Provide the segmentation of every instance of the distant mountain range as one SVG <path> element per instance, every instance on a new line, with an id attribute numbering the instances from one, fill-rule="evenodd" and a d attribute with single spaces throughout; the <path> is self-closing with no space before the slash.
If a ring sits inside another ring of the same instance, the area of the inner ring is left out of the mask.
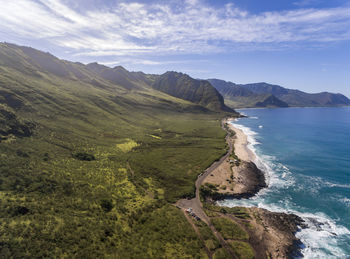
<path id="1" fill-rule="evenodd" d="M 241 84 L 237 84 L 217 79 L 207 79 L 223 96 L 227 105 L 237 108 L 248 107 L 317 107 L 340 106 L 345 106 L 350 105 L 350 101 L 345 95 L 325 92 L 312 94 L 303 92 L 302 91 L 289 89 L 276 85 L 265 83 Z"/>

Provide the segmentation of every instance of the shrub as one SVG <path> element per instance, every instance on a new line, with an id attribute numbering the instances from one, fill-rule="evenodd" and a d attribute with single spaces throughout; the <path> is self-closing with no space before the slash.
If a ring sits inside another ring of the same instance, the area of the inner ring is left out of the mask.
<path id="1" fill-rule="evenodd" d="M 223 259 L 230 258 L 230 256 L 227 251 L 223 248 L 219 248 L 221 249 L 217 249 L 213 255 L 213 259 Z"/>
<path id="2" fill-rule="evenodd" d="M 111 200 L 106 199 L 102 199 L 100 202 L 101 208 L 106 212 L 110 212 L 112 210 L 113 206 L 113 204 Z"/>
<path id="3" fill-rule="evenodd" d="M 240 259 L 254 259 L 254 252 L 252 248 L 248 243 L 239 241 L 230 241 L 229 243 L 233 250 L 237 255 Z"/>
<path id="4" fill-rule="evenodd" d="M 78 152 L 74 154 L 73 153 L 73 157 L 79 160 L 86 161 L 91 161 L 95 160 L 95 159 L 94 155 L 83 152 Z"/>
<path id="5" fill-rule="evenodd" d="M 222 235 L 225 239 L 234 239 L 247 240 L 249 237 L 247 233 L 236 223 L 229 219 L 225 218 L 215 218 L 211 220 L 213 221 L 212 222 L 215 227 Z"/>

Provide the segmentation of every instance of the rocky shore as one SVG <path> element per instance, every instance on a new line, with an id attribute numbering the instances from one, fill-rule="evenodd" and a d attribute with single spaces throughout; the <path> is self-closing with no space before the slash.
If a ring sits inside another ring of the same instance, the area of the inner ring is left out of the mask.
<path id="1" fill-rule="evenodd" d="M 233 165 L 228 161 L 220 166 L 217 170 L 207 177 L 204 182 L 205 186 L 210 188 L 211 186 L 212 191 L 211 196 L 216 200 L 220 200 L 230 198 L 238 199 L 245 198 L 250 198 L 254 196 L 263 188 L 267 187 L 264 174 L 253 162 L 241 161 L 239 165 Z"/>
<path id="2" fill-rule="evenodd" d="M 234 146 L 234 152 L 218 167 L 209 175 L 205 179 L 201 188 L 201 194 L 208 203 L 214 206 L 215 201 L 228 198 L 235 199 L 249 198 L 254 196 L 263 188 L 267 187 L 266 179 L 264 174 L 254 163 L 255 156 L 247 147 L 248 144 L 247 137 L 240 129 L 233 127 L 229 120 L 223 121 L 230 136 L 229 140 Z M 238 215 L 230 214 L 230 209 L 222 207 L 217 213 L 222 213 L 222 211 L 227 211 L 220 216 L 229 216 L 246 229 L 250 236 L 249 243 L 253 248 L 255 252 L 255 258 L 291 258 L 300 256 L 301 242 L 296 238 L 295 233 L 305 226 L 304 222 L 299 216 L 292 214 L 272 212 L 261 208 L 244 208 L 246 215 L 243 219 Z"/>
<path id="3" fill-rule="evenodd" d="M 254 208 L 248 208 L 250 215 L 253 215 L 252 220 L 250 223 L 253 227 L 252 229 L 248 230 L 250 235 L 250 243 L 259 256 L 256 258 L 293 258 L 301 256 L 300 250 L 302 246 L 300 240 L 296 238 L 295 233 L 305 226 L 303 219 L 296 215 L 292 214 L 273 212 L 260 208 Z"/>

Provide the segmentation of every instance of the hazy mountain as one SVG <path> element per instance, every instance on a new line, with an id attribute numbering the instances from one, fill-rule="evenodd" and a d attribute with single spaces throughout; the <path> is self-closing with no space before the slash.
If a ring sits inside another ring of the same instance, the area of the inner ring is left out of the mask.
<path id="1" fill-rule="evenodd" d="M 287 107 L 288 104 L 280 100 L 275 96 L 271 94 L 267 93 L 256 93 L 240 85 L 231 82 L 227 82 L 223 80 L 215 79 L 209 79 L 208 81 L 222 94 L 225 99 L 225 103 L 231 107 L 238 107 L 236 108 L 243 107 Z"/>
<path id="2" fill-rule="evenodd" d="M 290 106 L 337 106 L 350 105 L 350 101 L 347 97 L 343 95 L 338 93 L 336 94 L 327 92 L 315 93 L 312 94 L 303 92 L 299 90 L 288 89 L 277 85 L 273 85 L 265 83 L 256 83 L 254 84 L 247 84 L 242 86 L 256 93 L 269 93 L 274 95 L 281 100 L 285 102 Z"/>
<path id="3" fill-rule="evenodd" d="M 345 95 L 325 92 L 312 94 L 303 92 L 299 90 L 294 90 L 275 85 L 265 83 L 243 84 L 236 84 L 216 79 L 208 79 L 212 84 L 225 98 L 230 106 L 235 107 L 266 107 L 271 106 L 284 107 L 288 106 L 305 107 L 309 106 L 311 107 L 315 106 L 319 107 L 326 106 L 339 106 L 350 105 L 350 101 Z M 272 95 L 272 97 L 268 97 L 265 95 Z"/>

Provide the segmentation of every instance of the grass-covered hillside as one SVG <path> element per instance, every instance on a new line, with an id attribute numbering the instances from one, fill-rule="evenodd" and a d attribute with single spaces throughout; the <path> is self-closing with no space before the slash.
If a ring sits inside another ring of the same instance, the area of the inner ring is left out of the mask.
<path id="1" fill-rule="evenodd" d="M 176 97 L 196 103 L 215 111 L 222 111 L 222 110 L 231 112 L 234 111 L 225 106 L 223 97 L 221 95 L 208 81 L 204 80 L 197 80 L 192 78 L 185 74 L 176 72 L 167 72 L 155 78 L 155 80 L 153 84 L 153 88 L 171 95 Z"/>
<path id="2" fill-rule="evenodd" d="M 225 113 L 211 111 L 207 107 L 174 97 L 154 89 L 150 85 L 154 80 L 153 76 L 140 73 L 132 73 L 122 68 L 111 69 L 94 64 L 86 65 L 60 60 L 49 54 L 32 49 L 8 44 L 0 44 L 0 230 L 0 258 L 99 258 L 103 257 L 120 258 L 199 258 L 205 255 L 202 244 L 181 211 L 172 205 L 178 199 L 193 195 L 195 179 L 199 173 L 225 152 L 225 133 L 220 126 L 220 120 Z"/>

